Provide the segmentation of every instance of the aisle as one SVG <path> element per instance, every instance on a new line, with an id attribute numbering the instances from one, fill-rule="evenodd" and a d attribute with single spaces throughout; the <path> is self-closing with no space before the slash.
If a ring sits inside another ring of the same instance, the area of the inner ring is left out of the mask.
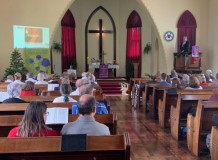
<path id="1" fill-rule="evenodd" d="M 164 130 L 159 127 L 157 123 L 151 120 L 147 120 L 143 110 L 136 110 L 132 109 L 131 104 L 127 96 L 119 96 L 121 97 L 114 96 L 109 97 L 111 100 L 111 112 L 116 112 L 118 117 L 118 134 L 122 134 L 124 131 L 128 131 L 130 133 L 131 143 L 131 156 L 132 160 L 147 160 L 145 159 L 152 160 L 197 160 L 198 158 L 192 155 L 184 144 L 180 144 L 175 140 L 171 136 L 169 130 Z M 205 160 L 210 159 L 207 157 L 201 157 L 201 160 Z"/>

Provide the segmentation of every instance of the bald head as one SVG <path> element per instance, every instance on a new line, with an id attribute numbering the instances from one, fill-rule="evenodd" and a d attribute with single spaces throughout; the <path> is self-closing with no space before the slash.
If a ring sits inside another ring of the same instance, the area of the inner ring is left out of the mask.
<path id="1" fill-rule="evenodd" d="M 78 104 L 78 108 L 79 114 L 86 115 L 92 115 L 90 114 L 95 113 L 95 104 L 96 102 L 94 97 L 88 94 L 86 94 L 82 95 L 79 99 Z"/>

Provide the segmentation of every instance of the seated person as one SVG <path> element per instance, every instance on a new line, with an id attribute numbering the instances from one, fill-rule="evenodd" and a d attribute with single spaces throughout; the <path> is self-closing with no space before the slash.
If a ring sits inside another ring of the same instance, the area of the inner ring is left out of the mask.
<path id="1" fill-rule="evenodd" d="M 93 93 L 93 87 L 89 84 L 84 84 L 86 85 L 81 85 L 83 86 L 79 87 L 79 91 L 81 96 L 85 94 L 87 94 L 92 95 Z M 108 114 L 108 111 L 105 104 L 101 102 L 96 101 L 96 114 Z M 78 105 L 77 103 L 73 103 L 72 110 L 72 114 L 78 114 Z"/>
<path id="2" fill-rule="evenodd" d="M 80 95 L 79 88 L 81 86 L 85 84 L 90 84 L 89 80 L 85 79 L 79 79 L 75 82 L 77 83 L 75 84 L 77 89 L 69 94 L 72 96 L 75 95 Z"/>
<path id="3" fill-rule="evenodd" d="M 37 78 L 37 82 L 34 83 L 36 84 L 48 84 L 48 82 L 44 81 L 45 77 L 45 73 L 41 72 L 39 74 L 38 72 Z"/>
<path id="4" fill-rule="evenodd" d="M 161 82 L 157 83 L 157 86 L 171 86 L 171 84 L 166 81 L 167 79 L 167 74 L 165 73 L 161 73 Z"/>
<path id="5" fill-rule="evenodd" d="M 53 100 L 53 103 L 64 102 L 77 102 L 77 101 L 70 97 L 70 92 L 71 94 L 72 89 L 70 85 L 71 84 L 68 84 L 64 83 L 60 85 L 60 92 L 62 96 L 58 97 Z"/>
<path id="6" fill-rule="evenodd" d="M 35 75 L 34 74 L 29 72 L 29 73 L 26 74 L 26 81 L 24 82 L 30 81 L 34 83 L 38 81 L 34 79 L 35 77 Z"/>
<path id="7" fill-rule="evenodd" d="M 18 127 L 16 127 L 11 130 L 8 135 L 9 138 L 14 137 L 33 137 L 52 136 L 59 136 L 59 134 L 57 131 L 53 130 L 47 126 L 46 125 L 45 123 L 48 115 L 46 103 L 42 102 L 33 101 L 28 105 L 26 109 L 22 120 L 19 124 Z"/>
<path id="8" fill-rule="evenodd" d="M 204 89 L 200 86 L 200 82 L 199 79 L 195 76 L 191 76 L 189 82 L 189 87 L 184 88 L 187 90 L 198 90 L 201 89 L 199 90 Z"/>
<path id="9" fill-rule="evenodd" d="M 9 83 L 14 82 L 14 77 L 12 75 L 8 75 L 6 80 L 4 81 L 7 83 Z"/>
<path id="10" fill-rule="evenodd" d="M 22 85 L 25 83 L 20 80 L 22 80 L 22 76 L 20 72 L 19 74 L 18 72 L 14 74 L 14 77 L 15 81 L 14 82 L 19 84 Z"/>
<path id="11" fill-rule="evenodd" d="M 172 70 L 171 71 L 171 75 L 170 76 L 171 80 L 175 78 L 179 78 L 178 75 L 178 74 L 174 69 Z"/>
<path id="12" fill-rule="evenodd" d="M 218 86 L 218 74 L 217 72 L 215 82 L 212 83 L 211 86 Z"/>
<path id="13" fill-rule="evenodd" d="M 93 96 L 86 94 L 85 94 L 81 96 L 78 102 L 78 110 L 80 115 L 76 121 L 69 123 L 64 125 L 61 131 L 61 135 L 74 134 L 78 134 L 97 135 L 110 135 L 110 133 L 109 128 L 105 125 L 95 121 L 94 114 L 95 116 L 96 110 L 96 104 L 95 99 Z"/>
<path id="14" fill-rule="evenodd" d="M 172 88 L 170 88 L 166 91 L 168 91 L 168 94 L 177 94 L 177 89 L 180 89 L 180 82 L 178 78 L 174 78 L 173 80 L 172 78 Z"/>
<path id="15" fill-rule="evenodd" d="M 22 90 L 20 94 L 20 96 L 36 96 L 36 94 L 34 86 L 34 82 L 30 81 L 26 81 L 22 88 Z"/>
<path id="16" fill-rule="evenodd" d="M 215 79 L 212 74 L 212 70 L 208 69 L 208 71 L 207 69 L 205 74 L 206 80 L 206 82 L 210 83 L 214 80 L 212 79 Z"/>
<path id="17" fill-rule="evenodd" d="M 183 74 L 181 82 L 181 86 L 184 87 L 188 87 L 189 85 L 189 78 L 190 78 L 188 74 Z"/>
<path id="18" fill-rule="evenodd" d="M 12 82 L 14 83 L 10 83 L 7 87 L 7 92 L 9 96 L 9 98 L 4 100 L 2 103 L 26 103 L 25 101 L 19 98 L 20 93 L 21 91 L 20 84 L 18 83 Z"/>
<path id="19" fill-rule="evenodd" d="M 199 77 L 200 82 L 200 86 L 210 86 L 210 83 L 207 83 L 206 80 L 206 76 L 205 78 L 204 74 L 201 74 Z"/>

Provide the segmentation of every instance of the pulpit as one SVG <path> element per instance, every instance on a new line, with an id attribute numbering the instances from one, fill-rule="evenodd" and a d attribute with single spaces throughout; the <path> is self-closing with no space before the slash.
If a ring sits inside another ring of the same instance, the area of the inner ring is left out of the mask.
<path id="1" fill-rule="evenodd" d="M 115 69 L 119 69 L 119 65 L 111 64 L 105 64 L 107 65 L 108 73 L 108 78 L 112 78 L 116 77 L 114 76 L 114 72 L 117 70 Z M 100 70 L 99 72 L 100 65 L 98 64 L 89 64 L 89 68 L 94 68 L 95 70 L 94 69 L 94 74 L 96 78 L 100 78 L 99 73 L 100 75 Z M 105 71 L 105 68 L 104 69 Z"/>
<path id="2" fill-rule="evenodd" d="M 201 56 L 197 57 L 196 59 L 196 56 L 193 62 L 193 57 L 190 55 L 185 55 L 175 56 L 174 54 L 174 69 L 178 72 L 187 73 L 185 72 L 191 71 L 195 73 L 200 73 L 202 72 L 201 67 Z"/>

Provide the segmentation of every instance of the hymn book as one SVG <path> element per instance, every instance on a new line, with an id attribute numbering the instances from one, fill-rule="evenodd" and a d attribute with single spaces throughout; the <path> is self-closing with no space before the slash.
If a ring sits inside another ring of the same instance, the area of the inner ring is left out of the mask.
<path id="1" fill-rule="evenodd" d="M 48 115 L 47 117 L 46 124 L 64 124 L 68 123 L 68 121 L 69 109 L 67 108 L 60 108 L 56 107 L 54 108 L 47 108 Z"/>

